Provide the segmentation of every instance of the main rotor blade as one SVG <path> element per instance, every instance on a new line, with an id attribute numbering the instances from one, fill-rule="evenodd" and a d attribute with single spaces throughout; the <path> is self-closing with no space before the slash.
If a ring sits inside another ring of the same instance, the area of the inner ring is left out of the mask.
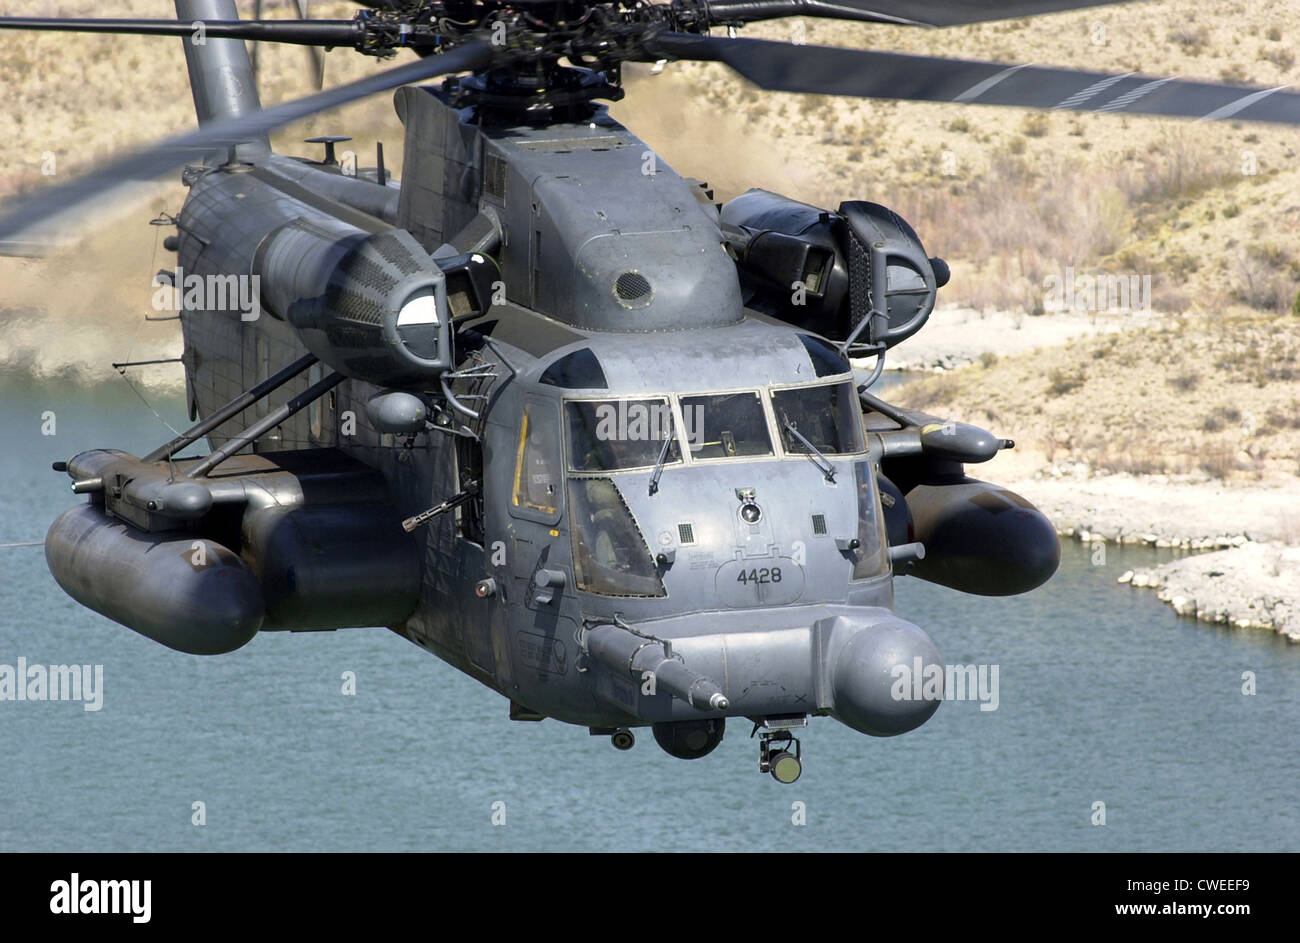
<path id="1" fill-rule="evenodd" d="M 202 21 L 202 30 L 207 37 L 251 40 L 315 46 L 352 46 L 362 34 L 358 23 L 352 20 L 281 20 L 217 21 Z M 161 36 L 197 36 L 199 32 L 194 23 L 164 19 L 76 19 L 0 17 L 0 29 Z"/>
<path id="2" fill-rule="evenodd" d="M 925 26 L 932 25 L 922 21 L 880 12 L 866 7 L 876 5 L 867 0 L 859 0 L 860 6 L 852 0 L 841 2 L 837 0 L 713 0 L 707 6 L 708 24 L 713 25 L 732 23 L 747 23 L 789 17 L 800 16 L 913 26 Z"/>
<path id="3" fill-rule="evenodd" d="M 711 24 L 744 23 L 796 16 L 920 26 L 948 26 L 1035 15 L 1126 2 L 1136 0 L 711 0 L 706 9 Z"/>
<path id="4" fill-rule="evenodd" d="M 148 181 L 187 163 L 199 162 L 214 151 L 251 140 L 294 121 L 390 89 L 444 75 L 483 68 L 493 61 L 496 49 L 485 41 L 474 41 L 442 54 L 422 59 L 332 89 L 235 118 L 216 121 L 115 160 L 82 177 L 0 207 L 0 242 L 19 242 L 30 250 L 41 245 L 41 238 L 14 240 L 16 235 L 39 229 L 47 242 L 54 217 L 74 211 L 81 216 L 85 202 L 98 199 L 133 181 Z"/>
<path id="5" fill-rule="evenodd" d="M 868 15 L 876 22 L 893 22 L 911 25 L 949 26 L 1038 15 L 1133 1 L 1129 0 L 836 0 L 824 3 L 795 0 L 721 0 L 709 5 L 710 13 L 716 14 L 721 7 L 729 13 L 731 8 L 748 7 L 756 14 L 764 7 L 807 7 L 792 12 L 775 14 L 775 16 L 817 16 L 841 19 L 865 19 Z M 866 16 L 854 16 L 816 10 L 818 6 L 846 8 L 857 11 Z M 745 20 L 772 19 L 774 15 L 752 15 Z"/>
<path id="6" fill-rule="evenodd" d="M 996 105 L 1057 110 L 1109 112 L 1216 120 L 1239 120 L 1300 125 L 1300 94 L 1280 88 L 1262 88 L 1129 74 L 1111 74 L 1059 68 L 959 60 L 867 50 L 800 45 L 766 40 L 660 33 L 645 41 L 646 52 L 656 57 L 722 62 L 765 90 L 886 99 Z"/>

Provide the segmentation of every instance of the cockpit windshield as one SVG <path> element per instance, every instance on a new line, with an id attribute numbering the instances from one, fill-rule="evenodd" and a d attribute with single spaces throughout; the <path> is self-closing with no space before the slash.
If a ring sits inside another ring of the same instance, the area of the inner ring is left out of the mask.
<path id="1" fill-rule="evenodd" d="M 772 391 L 772 401 L 785 452 L 797 454 L 853 454 L 863 451 L 863 445 L 858 398 L 852 382 Z"/>
<path id="2" fill-rule="evenodd" d="M 665 397 L 654 398 L 587 401 L 570 401 L 566 403 L 566 419 L 568 428 L 570 469 L 576 472 L 601 472 L 653 466 L 657 464 L 666 438 L 670 440 L 664 464 L 669 465 L 682 461 L 671 406 Z"/>
<path id="3" fill-rule="evenodd" d="M 692 456 L 696 459 L 708 459 L 771 455 L 773 450 L 762 403 L 756 391 L 682 397 L 681 402 L 685 430 Z"/>

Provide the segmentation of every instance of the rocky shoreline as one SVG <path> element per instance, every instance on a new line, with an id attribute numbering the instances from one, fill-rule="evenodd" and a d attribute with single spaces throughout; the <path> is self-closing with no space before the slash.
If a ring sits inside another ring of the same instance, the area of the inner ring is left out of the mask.
<path id="1" fill-rule="evenodd" d="M 1233 549 L 1194 555 L 1155 567 L 1126 571 L 1118 580 L 1138 588 L 1151 588 L 1180 615 L 1211 623 L 1228 624 L 1241 628 L 1274 630 L 1292 642 L 1300 642 L 1300 609 L 1293 590 L 1300 581 L 1300 548 L 1252 542 Z"/>
<path id="2" fill-rule="evenodd" d="M 1220 483 L 1171 481 L 1165 476 L 1104 476 L 1073 482 L 1040 475 L 1006 484 L 1039 506 L 1056 525 L 1061 537 L 1091 544 L 1141 545 L 1189 551 L 1189 555 L 1150 567 L 1127 570 L 1116 581 L 1136 588 L 1153 590 L 1180 615 L 1208 623 L 1272 631 L 1295 643 L 1300 643 L 1300 550 L 1295 534 L 1300 525 L 1300 483 L 1234 487 Z"/>

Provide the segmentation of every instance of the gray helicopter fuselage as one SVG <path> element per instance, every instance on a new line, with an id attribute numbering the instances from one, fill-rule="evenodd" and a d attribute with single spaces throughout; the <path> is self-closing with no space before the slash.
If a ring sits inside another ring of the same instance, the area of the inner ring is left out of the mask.
<path id="1" fill-rule="evenodd" d="M 435 259 L 466 250 L 484 218 L 496 225 L 501 295 L 489 310 L 458 325 L 467 357 L 490 375 L 461 390 L 479 416 L 466 424 L 478 441 L 439 427 L 405 438 L 377 431 L 364 406 L 384 388 L 353 378 L 255 443 L 256 452 L 335 448 L 382 472 L 399 513 L 408 517 L 456 493 L 472 473 L 481 477 L 481 512 L 465 508 L 435 518 L 416 532 L 422 567 L 419 603 L 397 631 L 510 698 L 518 711 L 601 728 L 730 714 L 758 717 L 833 712 L 858 728 L 885 734 L 911 728 L 938 704 L 889 706 L 843 666 L 857 659 L 880 673 L 872 653 L 885 637 L 932 661 L 935 654 L 925 634 L 893 616 L 891 574 L 873 456 L 862 431 L 848 364 L 808 333 L 745 309 L 735 264 L 725 251 L 716 210 L 699 185 L 684 180 L 602 110 L 580 123 L 541 127 L 480 124 L 427 89 L 407 88 L 396 96 L 407 131 L 402 189 L 278 155 L 254 156 L 196 176 L 180 221 L 179 265 L 193 275 L 253 271 L 266 234 L 294 219 L 316 230 L 409 231 Z M 254 322 L 214 310 L 185 316 L 187 379 L 195 412 L 205 415 L 306 352 L 290 318 L 263 315 Z M 726 711 L 654 687 L 653 671 L 617 670 L 593 657 L 586 634 L 601 625 L 670 643 L 658 651 L 725 693 Z M 814 456 L 786 431 L 777 398 L 803 409 L 840 389 L 852 408 L 841 452 Z M 612 442 L 631 440 L 639 457 L 605 466 L 575 454 L 575 416 L 603 410 L 613 417 Z M 753 441 L 709 443 L 709 404 L 742 398 Z M 315 368 L 258 407 L 264 413 L 320 377 Z M 226 427 L 210 441 L 218 447 L 240 430 Z M 677 440 L 656 472 L 664 436 Z M 637 428 L 640 408 L 655 428 Z"/>
<path id="2" fill-rule="evenodd" d="M 628 720 L 607 712 L 611 704 L 644 721 L 683 720 L 700 714 L 683 699 L 643 695 L 643 685 L 615 672 L 586 671 L 578 658 L 586 626 L 614 621 L 666 640 L 693 670 L 718 682 L 738 714 L 764 716 L 825 710 L 831 705 L 818 698 L 824 648 L 837 618 L 885 618 L 892 603 L 891 577 L 871 459 L 865 445 L 829 460 L 836 474 L 830 482 L 805 454 L 784 454 L 770 392 L 851 384 L 851 376 L 817 377 L 807 351 L 790 329 L 747 319 L 732 326 L 651 335 L 631 346 L 624 337 L 587 333 L 524 366 L 493 408 L 484 431 L 486 542 L 501 553 L 499 566 L 487 568 L 505 602 L 505 634 L 496 650 L 509 653 L 515 700 L 566 719 L 603 727 Z M 728 457 L 708 439 L 714 430 L 691 416 L 694 401 L 752 396 L 768 452 Z M 603 411 L 612 429 L 611 445 L 630 435 L 635 456 L 614 471 L 578 453 L 594 442 L 581 420 Z M 661 400 L 673 418 L 641 433 L 616 428 L 637 422 L 637 408 Z M 607 382 L 598 386 L 554 367 L 589 353 Z M 655 466 L 664 436 L 678 437 L 656 480 Z M 541 572 L 552 582 L 559 573 L 559 588 L 538 585 Z M 745 507 L 758 509 L 755 521 L 741 517 Z M 484 615 L 501 603 L 484 599 Z"/>
<path id="3" fill-rule="evenodd" d="M 760 769 L 787 783 L 798 777 L 800 748 L 791 731 L 824 714 L 872 736 L 896 736 L 925 723 L 942 701 L 943 664 L 928 634 L 893 613 L 893 576 L 904 572 L 966 592 L 1008 596 L 1040 586 L 1060 562 L 1052 522 L 1016 494 L 963 473 L 1012 444 L 980 429 L 887 404 L 860 389 L 845 352 L 882 352 L 922 327 L 948 274 L 899 215 L 878 204 L 848 200 L 833 212 L 760 190 L 716 206 L 706 185 L 681 177 L 602 108 L 567 102 L 482 74 L 394 94 L 404 131 L 402 183 L 378 167 L 345 172 L 329 138 L 323 162 L 275 154 L 265 139 L 244 140 L 182 172 L 189 192 L 166 246 L 176 251 L 187 400 L 195 426 L 141 458 L 107 448 L 82 452 L 61 465 L 87 502 L 60 515 L 46 535 L 46 558 L 54 578 L 75 600 L 168 647 L 195 655 L 233 652 L 261 631 L 321 631 L 384 625 L 510 699 L 510 718 L 583 724 L 626 750 L 634 726 L 652 725 L 659 745 L 677 758 L 703 757 L 722 740 L 726 717 L 748 717 L 759 726 Z M 241 43 L 215 39 L 186 53 L 199 118 L 250 112 L 259 105 Z M 177 0 L 179 15 L 234 17 L 231 0 Z M 205 436 L 208 456 L 176 457 Z"/>

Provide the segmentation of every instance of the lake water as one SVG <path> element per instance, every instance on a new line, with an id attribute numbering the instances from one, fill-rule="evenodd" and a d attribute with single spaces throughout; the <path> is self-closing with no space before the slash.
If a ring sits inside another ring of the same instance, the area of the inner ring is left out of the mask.
<path id="1" fill-rule="evenodd" d="M 53 584 L 39 547 L 0 549 L 0 664 L 103 664 L 103 709 L 88 713 L 77 703 L 0 701 L 0 850 L 891 850 L 1300 850 L 1300 650 L 1271 635 L 1209 627 L 1181 620 L 1152 594 L 1115 584 L 1124 569 L 1158 559 L 1152 550 L 1110 548 L 1104 566 L 1070 542 L 1057 577 L 1032 594 L 1008 599 L 975 598 L 907 578 L 898 583 L 898 610 L 932 634 L 947 663 L 999 666 L 999 707 L 980 712 L 978 702 L 945 702 L 927 725 L 903 737 L 873 740 L 823 717 L 804 731 L 804 777 L 788 788 L 756 772 L 757 744 L 744 721 L 733 721 L 721 746 L 705 759 L 687 763 L 662 754 L 647 729 L 629 753 L 559 722 L 513 723 L 502 698 L 384 629 L 260 636 L 235 654 L 207 659 L 174 653 L 76 605 Z M 0 543 L 41 539 L 50 520 L 75 500 L 49 463 L 90 447 L 115 446 L 141 454 L 170 435 L 124 384 L 88 390 L 50 385 L 32 389 L 0 379 Z M 179 400 L 155 404 L 174 426 L 184 425 Z M 356 696 L 342 695 L 342 674 L 356 673 Z M 45 411 L 55 413 L 55 436 L 41 435 Z M 206 825 L 192 825 L 194 802 L 204 802 Z M 1243 672 L 1253 672 L 1257 694 L 1243 695 Z M 806 825 L 791 824 L 794 802 L 803 803 Z M 1092 825 L 1097 802 L 1105 803 L 1106 825 Z"/>

